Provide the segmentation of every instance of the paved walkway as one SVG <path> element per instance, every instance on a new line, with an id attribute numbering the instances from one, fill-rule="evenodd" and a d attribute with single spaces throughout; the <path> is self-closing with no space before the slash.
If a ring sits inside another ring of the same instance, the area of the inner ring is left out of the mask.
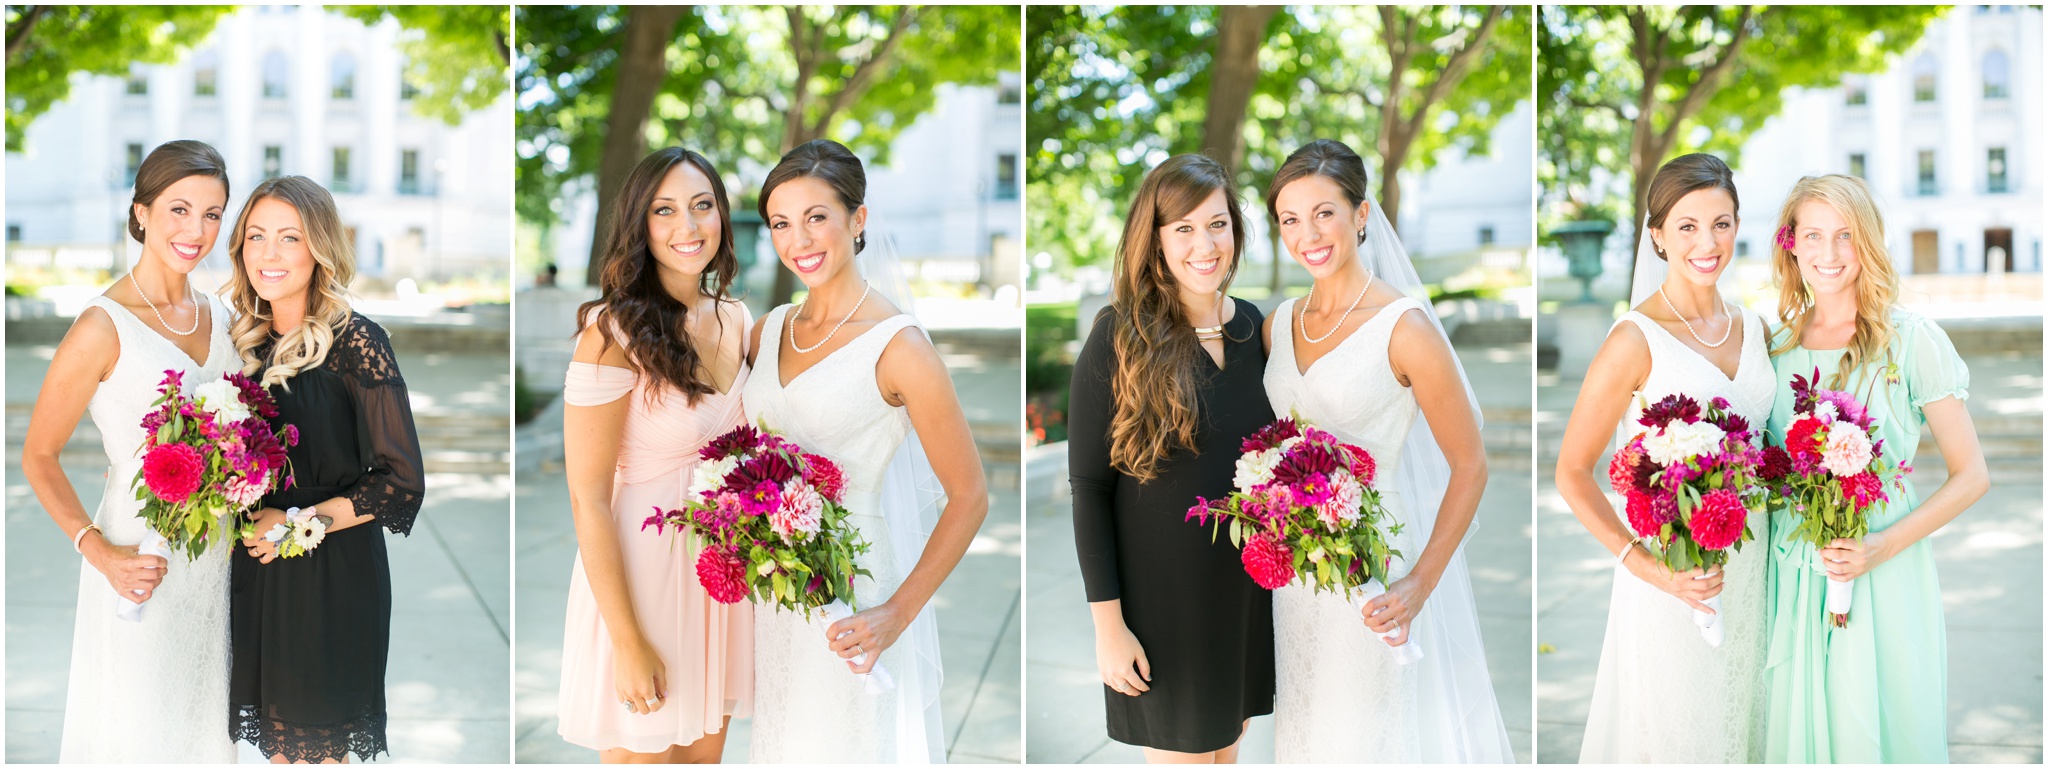
<path id="1" fill-rule="evenodd" d="M 1989 495 L 1931 538 L 1944 589 L 1948 650 L 1950 760 L 1957 762 L 2039 763 L 2042 759 L 2042 565 L 2041 426 L 2042 360 L 2037 354 L 1971 355 L 1971 407 L 1994 477 Z M 1577 761 L 1606 622 L 1613 559 L 1588 535 L 1554 491 L 1555 437 L 1562 433 L 1580 383 L 1544 373 L 1536 420 L 1541 435 L 1537 499 L 1539 644 L 1547 651 L 1538 655 L 1538 759 L 1547 762 Z M 1946 472 L 1930 444 L 1922 444 L 1914 480 L 1924 495 L 1938 486 Z"/>
<path id="2" fill-rule="evenodd" d="M 1527 345 L 1508 347 L 1458 348 L 1488 420 L 1485 429 L 1492 469 L 1468 552 L 1489 670 L 1518 761 L 1528 762 L 1531 749 L 1531 562 L 1530 479 L 1527 460 L 1530 358 Z M 1058 454 L 1051 469 L 1034 460 L 1027 469 L 1031 502 L 1028 516 L 1030 636 L 1026 664 L 1030 670 L 1027 756 L 1032 763 L 1142 763 L 1142 749 L 1110 740 L 1105 733 L 1104 698 L 1094 664 L 1093 626 L 1084 596 L 1075 553 L 1063 454 Z M 1252 763 L 1273 761 L 1272 717 L 1254 718 L 1242 747 L 1241 762 Z"/>
<path id="3" fill-rule="evenodd" d="M 1001 456 L 992 444 L 1015 445 L 1020 397 L 1020 374 L 1015 357 L 950 352 L 944 356 L 981 449 L 992 494 L 988 517 L 964 558 L 933 599 L 939 625 L 944 679 L 940 698 L 949 763 L 1018 763 L 1022 757 L 1020 711 L 1022 534 L 1014 452 Z M 547 463 L 539 471 L 521 472 L 517 487 L 518 653 L 515 691 L 517 720 L 515 753 L 520 763 L 591 763 L 597 752 L 566 743 L 558 736 L 556 709 L 567 585 L 576 547 L 566 487 L 559 464 Z M 750 719 L 735 720 L 722 758 L 729 763 L 745 762 Z"/>
<path id="4" fill-rule="evenodd" d="M 505 356 L 407 352 L 400 339 L 399 357 L 410 387 L 417 420 L 436 429 L 422 429 L 429 469 L 425 506 L 410 537 L 387 536 L 394 589 L 391 655 L 387 674 L 390 762 L 504 763 L 509 761 L 510 580 L 507 511 L 511 487 L 503 466 L 508 449 L 509 359 Z M 53 346 L 19 346 L 7 348 L 6 597 L 6 759 L 8 763 L 54 762 L 58 755 L 77 586 L 77 560 L 34 498 L 19 469 L 21 440 Z M 87 421 L 66 449 L 66 464 L 72 480 L 88 507 L 98 504 L 104 467 L 96 433 Z M 261 759 L 245 746 L 243 760 Z"/>

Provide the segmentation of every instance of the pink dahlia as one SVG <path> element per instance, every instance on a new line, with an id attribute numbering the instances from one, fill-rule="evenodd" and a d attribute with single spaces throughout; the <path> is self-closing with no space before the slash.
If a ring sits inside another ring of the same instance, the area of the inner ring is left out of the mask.
<path id="1" fill-rule="evenodd" d="M 1330 486 L 1331 490 L 1326 500 L 1317 507 L 1317 516 L 1327 530 L 1334 532 L 1360 517 L 1363 503 L 1363 493 L 1360 484 L 1346 473 L 1340 471 L 1332 480 Z"/>
<path id="2" fill-rule="evenodd" d="M 745 581 L 746 563 L 735 550 L 716 546 L 706 546 L 700 553 L 696 568 L 700 583 L 714 600 L 727 604 L 737 603 L 745 598 L 747 591 Z"/>
<path id="3" fill-rule="evenodd" d="M 1859 512 L 1864 511 L 1880 501 L 1888 501 L 1882 481 L 1873 473 L 1865 471 L 1841 478 L 1841 485 L 1844 497 L 1851 505 L 1852 509 Z"/>
<path id="4" fill-rule="evenodd" d="M 1271 590 L 1284 586 L 1294 579 L 1294 571 L 1292 565 L 1293 552 L 1277 537 L 1263 532 L 1248 539 L 1241 552 L 1241 561 L 1248 574 L 1263 588 Z"/>
<path id="5" fill-rule="evenodd" d="M 1618 493 L 1626 493 L 1630 490 L 1636 488 L 1637 466 L 1646 459 L 1639 438 L 1616 450 L 1611 459 L 1608 474 L 1611 488 Z"/>
<path id="6" fill-rule="evenodd" d="M 1700 505 L 1694 509 L 1689 525 L 1693 540 L 1703 548 L 1709 550 L 1724 550 L 1738 542 L 1746 525 L 1747 511 L 1737 493 L 1729 489 L 1718 489 L 1703 496 Z"/>
<path id="7" fill-rule="evenodd" d="M 259 503 L 268 490 L 268 484 L 262 476 L 254 477 L 237 475 L 228 479 L 222 488 L 223 496 L 234 505 L 245 508 Z"/>
<path id="8" fill-rule="evenodd" d="M 146 487 L 160 499 L 173 504 L 182 503 L 200 488 L 205 470 L 205 462 L 197 450 L 186 444 L 164 444 L 153 449 L 145 456 L 143 471 Z"/>
<path id="9" fill-rule="evenodd" d="M 841 469 L 824 456 L 813 454 L 806 454 L 810 471 L 807 476 L 810 482 L 824 498 L 835 503 L 841 503 L 844 491 L 844 478 Z"/>
<path id="10" fill-rule="evenodd" d="M 786 541 L 793 539 L 801 540 L 820 530 L 823 507 L 823 499 L 815 489 L 800 479 L 790 481 L 782 491 L 780 504 L 767 514 L 771 528 Z"/>
<path id="11" fill-rule="evenodd" d="M 1363 448 L 1352 444 L 1342 444 L 1344 449 L 1349 453 L 1352 459 L 1352 471 L 1361 483 L 1369 485 L 1373 482 L 1376 474 L 1376 462 L 1370 454 Z"/>

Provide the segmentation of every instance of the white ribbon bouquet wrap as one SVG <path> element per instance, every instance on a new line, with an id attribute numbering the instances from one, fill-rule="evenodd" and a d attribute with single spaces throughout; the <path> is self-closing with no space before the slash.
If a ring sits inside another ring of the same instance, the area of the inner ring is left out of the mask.
<path id="1" fill-rule="evenodd" d="M 1387 592 L 1377 579 L 1368 579 L 1365 583 L 1348 591 L 1346 596 L 1349 603 L 1361 611 L 1365 611 L 1369 602 Z M 1409 665 L 1421 660 L 1424 655 L 1418 644 L 1414 643 L 1413 628 L 1406 628 L 1409 635 L 1400 645 L 1386 647 L 1396 662 L 1402 665 Z M 1391 631 L 1376 633 L 1380 638 L 1390 640 L 1402 633 L 1404 629 L 1399 627 Z"/>
<path id="2" fill-rule="evenodd" d="M 867 694 L 874 695 L 885 693 L 895 688 L 895 681 L 884 665 L 878 661 L 867 674 L 854 674 L 863 680 Z M 854 613 L 851 607 L 842 600 L 835 600 L 819 608 L 828 625 L 850 617 Z M 866 662 L 868 653 L 864 652 L 846 661 L 850 669 Z"/>
<path id="3" fill-rule="evenodd" d="M 1718 648 L 1725 639 L 1725 627 L 1720 621 L 1721 604 L 1720 596 L 1716 595 L 1701 601 L 1714 611 L 1706 612 L 1695 609 L 1693 613 L 1694 622 L 1705 642 L 1711 647 Z M 1704 574 L 1694 579 L 1701 580 L 1711 578 L 1712 574 Z"/>
<path id="4" fill-rule="evenodd" d="M 152 555 L 164 558 L 168 564 L 171 551 L 168 540 L 156 531 L 146 528 L 143 537 L 136 547 L 139 555 Z M 119 619 L 131 622 L 140 622 L 143 617 L 144 604 L 131 601 L 118 595 L 115 598 L 115 614 Z M 132 593 L 138 596 L 143 595 L 144 591 L 136 590 Z"/>

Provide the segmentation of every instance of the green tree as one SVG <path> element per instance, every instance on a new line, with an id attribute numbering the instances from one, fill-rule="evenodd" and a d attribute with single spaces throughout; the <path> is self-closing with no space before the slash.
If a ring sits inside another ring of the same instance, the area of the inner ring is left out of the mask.
<path id="1" fill-rule="evenodd" d="M 885 162 L 890 142 L 936 104 L 939 84 L 986 85 L 1018 61 L 1019 31 L 1015 8 L 898 6 L 811 8 L 694 7 L 686 9 L 520 6 L 521 38 L 515 88 L 520 95 L 518 200 L 521 217 L 553 224 L 566 187 L 595 181 L 602 221 L 625 174 L 653 142 L 696 148 L 724 168 L 772 165 L 785 151 L 814 138 L 832 138 L 879 162 Z M 775 299 L 786 298 L 793 287 L 793 276 L 778 270 Z M 594 238 L 588 277 L 594 282 L 603 264 Z M 668 42 L 659 48 L 635 36 L 651 29 Z M 655 78 L 627 77 L 628 72 L 659 73 Z"/>
<path id="2" fill-rule="evenodd" d="M 1630 195 L 1624 223 L 1635 226 L 1643 215 L 1649 182 L 1665 159 L 1689 152 L 1714 152 L 1738 166 L 1741 145 L 1769 119 L 1782 111 L 1785 88 L 1832 88 L 1846 75 L 1878 71 L 1917 42 L 1928 23 L 1947 9 L 1928 6 L 1546 6 L 1543 10 L 1539 86 L 1542 171 L 1548 198 L 1572 208 L 1601 206 L 1602 194 L 1592 188 L 1596 169 L 1630 180 Z"/>
<path id="3" fill-rule="evenodd" d="M 372 26 L 388 15 L 407 31 L 400 45 L 406 61 L 404 77 L 419 93 L 412 101 L 414 112 L 455 125 L 464 115 L 490 106 L 505 95 L 510 54 L 508 42 L 511 27 L 509 6 L 467 5 L 440 6 L 424 5 L 394 6 L 331 6 L 327 9 Z"/>
<path id="4" fill-rule="evenodd" d="M 1097 263 L 1107 257 L 1116 236 L 1115 221 L 1148 169 L 1171 154 L 1207 150 L 1231 167 L 1242 188 L 1260 191 L 1289 151 L 1317 137 L 1340 140 L 1377 162 L 1377 197 L 1398 222 L 1400 199 L 1398 171 L 1427 171 L 1446 147 L 1484 155 L 1492 129 L 1529 94 L 1529 15 L 1525 9 L 1506 7 L 1357 8 L 1303 7 L 1272 11 L 1263 21 L 1243 8 L 1175 7 L 1067 8 L 1033 6 L 1026 11 L 1032 33 L 1028 55 L 1027 165 L 1033 200 L 1055 200 L 1055 205 L 1030 207 L 1027 223 L 1030 242 L 1071 264 Z M 1222 102 L 1216 95 L 1236 93 L 1247 70 L 1257 77 L 1248 100 Z M 1245 53 L 1247 30 L 1259 33 L 1257 49 Z"/>
<path id="5" fill-rule="evenodd" d="M 69 96 L 72 73 L 124 76 L 136 65 L 170 63 L 210 34 L 220 16 L 231 9 L 224 6 L 11 6 L 6 6 L 6 151 L 22 152 L 27 128 L 51 106 Z"/>

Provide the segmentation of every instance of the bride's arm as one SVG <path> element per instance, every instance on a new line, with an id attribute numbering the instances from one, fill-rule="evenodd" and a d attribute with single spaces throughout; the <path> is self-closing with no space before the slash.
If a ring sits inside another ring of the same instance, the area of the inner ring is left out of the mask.
<path id="1" fill-rule="evenodd" d="M 87 561 L 104 574 L 120 596 L 139 603 L 147 600 L 164 575 L 167 561 L 161 557 L 137 554 L 134 546 L 114 546 L 98 531 L 79 533 L 93 522 L 62 467 L 60 457 L 101 382 L 111 373 L 121 350 L 113 319 L 96 306 L 83 311 L 59 344 L 36 399 L 25 437 L 21 462 L 22 471 L 42 507 L 70 540 L 77 541 Z M 110 487 L 109 493 L 119 493 L 119 488 Z"/>
<path id="2" fill-rule="evenodd" d="M 1455 353 L 1435 326 L 1418 312 L 1406 312 L 1396 323 L 1388 352 L 1395 375 L 1411 390 L 1452 472 L 1429 539 L 1407 576 L 1390 585 L 1387 593 L 1371 601 L 1364 610 L 1368 627 L 1379 633 L 1409 627 L 1428 599 L 1474 519 L 1489 474 L 1476 416 L 1466 393 Z"/>
<path id="3" fill-rule="evenodd" d="M 1589 366 L 1566 427 L 1554 476 L 1558 491 L 1579 521 L 1601 544 L 1607 553 L 1620 553 L 1635 537 L 1601 491 L 1595 477 L 1604 477 L 1597 466 L 1628 407 L 1630 398 L 1647 379 L 1652 364 L 1647 341 L 1641 329 L 1632 323 L 1620 323 L 1611 332 Z M 1703 601 L 1721 592 L 1721 580 L 1718 574 L 1712 579 L 1694 580 L 1700 569 L 1674 575 L 1640 546 L 1629 549 L 1625 562 L 1633 575 L 1709 613 Z"/>
<path id="4" fill-rule="evenodd" d="M 866 652 L 878 652 L 892 645 L 958 564 L 986 517 L 988 506 L 986 481 L 977 449 L 949 375 L 935 348 L 919 329 L 911 327 L 897 333 L 877 363 L 877 382 L 889 404 L 906 407 L 935 475 L 946 492 L 947 502 L 916 564 L 901 586 L 883 603 L 835 623 L 826 630 L 833 650 L 848 659 Z M 881 655 L 873 653 L 854 672 L 868 672 Z"/>

